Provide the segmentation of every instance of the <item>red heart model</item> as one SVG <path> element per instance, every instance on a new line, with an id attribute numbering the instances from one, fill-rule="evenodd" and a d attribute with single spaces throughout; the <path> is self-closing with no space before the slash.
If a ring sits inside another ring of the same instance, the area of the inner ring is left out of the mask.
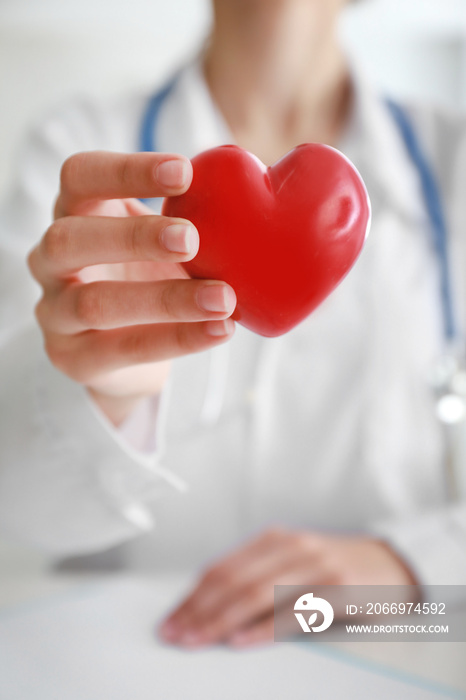
<path id="1" fill-rule="evenodd" d="M 346 157 L 333 148 L 318 144 L 304 144 L 297 147 L 269 168 L 251 153 L 232 145 L 218 147 L 199 154 L 192 161 L 194 176 L 189 190 L 184 195 L 165 199 L 162 210 L 165 216 L 186 218 L 196 226 L 200 235 L 200 248 L 196 258 L 183 265 L 191 277 L 222 280 L 230 284 L 236 292 L 238 302 L 233 318 L 249 329 L 268 337 L 281 335 L 297 325 L 327 297 L 349 271 L 361 251 L 368 231 L 370 219 L 370 205 L 366 189 L 358 172 Z"/>

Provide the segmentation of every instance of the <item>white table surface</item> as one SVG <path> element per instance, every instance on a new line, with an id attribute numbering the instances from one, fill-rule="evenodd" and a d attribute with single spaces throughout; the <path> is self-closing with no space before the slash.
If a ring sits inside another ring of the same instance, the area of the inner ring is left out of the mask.
<path id="1" fill-rule="evenodd" d="M 445 697 L 466 698 L 466 643 L 422 643 L 414 642 L 378 643 L 352 643 L 325 645 L 324 653 L 347 664 L 348 662 L 386 677 L 396 678 L 428 688 L 447 691 Z M 161 593 L 161 600 L 165 595 L 167 602 L 172 595 L 171 605 L 189 585 L 189 577 L 150 577 L 137 575 L 123 577 L 111 574 L 100 576 L 84 574 L 70 575 L 51 573 L 44 569 L 22 570 L 5 570 L 0 570 L 0 628 L 2 620 L 20 617 L 27 620 L 28 615 L 33 615 L 44 606 L 51 610 L 73 599 L 83 591 L 99 591 L 99 587 L 109 586 L 108 590 L 122 582 L 137 591 L 139 586 L 143 596 L 147 594 L 148 585 Z M 2 696 L 0 680 L 0 700 L 11 700 Z M 348 698 L 364 697 L 348 694 Z M 23 700 L 29 700 L 30 695 L 25 695 Z M 183 652 L 194 654 L 199 652 Z"/>

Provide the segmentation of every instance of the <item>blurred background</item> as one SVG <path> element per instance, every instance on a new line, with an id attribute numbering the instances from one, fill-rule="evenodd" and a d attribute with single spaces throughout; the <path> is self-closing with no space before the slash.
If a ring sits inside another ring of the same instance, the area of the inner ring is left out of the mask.
<path id="1" fill-rule="evenodd" d="M 0 194 L 4 191 L 17 147 L 27 127 L 44 113 L 72 95 L 87 94 L 104 96 L 123 90 L 128 86 L 155 86 L 170 70 L 195 51 L 208 29 L 210 18 L 209 0 L 38 0 L 0 0 Z M 466 0 L 360 0 L 348 8 L 341 29 L 345 44 L 364 66 L 368 74 L 382 89 L 402 97 L 440 102 L 450 108 L 466 108 Z"/>
<path id="2" fill-rule="evenodd" d="M 182 61 L 196 51 L 210 25 L 209 0 L 0 0 L 0 196 L 5 192 L 14 167 L 15 155 L 27 129 L 43 115 L 72 96 L 85 94 L 106 97 L 135 86 L 151 89 Z M 341 26 L 342 40 L 380 89 L 402 98 L 439 102 L 449 109 L 466 109 L 466 0 L 359 0 L 348 8 Z M 0 532 L 0 571 L 33 571 L 44 566 L 40 557 L 2 540 Z"/>

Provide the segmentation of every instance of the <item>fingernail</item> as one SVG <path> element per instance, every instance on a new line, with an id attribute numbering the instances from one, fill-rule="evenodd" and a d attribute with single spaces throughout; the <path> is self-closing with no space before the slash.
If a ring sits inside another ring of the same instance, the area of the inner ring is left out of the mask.
<path id="1" fill-rule="evenodd" d="M 205 637 L 200 633 L 192 631 L 188 631 L 182 635 L 179 641 L 182 645 L 192 647 L 199 646 L 205 643 L 206 641 Z"/>
<path id="2" fill-rule="evenodd" d="M 234 310 L 236 302 L 236 298 L 232 289 L 224 285 L 217 285 L 213 284 L 202 287 L 198 292 L 197 297 L 197 301 L 200 307 L 206 311 L 213 312 L 231 313 Z"/>
<path id="3" fill-rule="evenodd" d="M 251 642 L 251 638 L 249 634 L 241 632 L 237 632 L 229 639 L 229 643 L 231 646 L 239 648 L 240 647 L 246 646 Z"/>
<path id="4" fill-rule="evenodd" d="M 160 185 L 169 188 L 181 188 L 187 181 L 190 168 L 189 164 L 185 160 L 179 159 L 181 160 L 172 160 L 164 161 L 156 167 L 155 176 Z"/>
<path id="5" fill-rule="evenodd" d="M 162 232 L 161 237 L 162 243 L 167 250 L 171 252 L 186 254 L 190 253 L 194 251 L 197 243 L 197 234 L 196 230 L 193 226 L 182 224 L 175 224 L 167 226 Z"/>
<path id="6" fill-rule="evenodd" d="M 159 628 L 159 633 L 162 637 L 168 641 L 173 641 L 180 636 L 180 631 L 179 627 L 175 624 L 169 621 L 167 621 L 161 625 L 160 630 Z"/>
<path id="7" fill-rule="evenodd" d="M 231 319 L 227 319 L 223 321 L 209 321 L 205 323 L 205 329 L 207 334 L 211 336 L 218 337 L 230 335 L 234 329 L 234 323 Z"/>

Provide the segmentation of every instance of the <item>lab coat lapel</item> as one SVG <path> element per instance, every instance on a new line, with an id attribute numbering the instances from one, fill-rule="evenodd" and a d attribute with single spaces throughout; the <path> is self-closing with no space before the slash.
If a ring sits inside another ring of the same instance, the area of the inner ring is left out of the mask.
<path id="1" fill-rule="evenodd" d="M 425 221 L 425 211 L 419 177 L 412 163 L 398 128 L 385 103 L 384 97 L 368 85 L 363 74 L 353 72 L 354 97 L 352 114 L 348 128 L 341 141 L 340 148 L 358 167 L 365 181 L 372 199 L 380 205 L 385 204 L 392 210 L 396 211 L 407 221 Z"/>
<path id="2" fill-rule="evenodd" d="M 180 73 L 177 83 L 162 107 L 157 132 L 158 148 L 166 152 L 180 153 L 190 158 L 203 151 L 227 143 L 234 143 L 233 138 L 222 116 L 216 106 L 210 94 L 202 72 L 201 61 L 199 57 L 195 62 L 186 66 Z"/>
<path id="3" fill-rule="evenodd" d="M 366 368 L 361 394 L 364 404 L 363 449 L 362 462 L 366 483 L 375 482 L 388 511 L 401 512 L 408 507 L 408 489 L 400 490 L 399 485 L 412 479 L 419 491 L 419 499 L 423 500 L 422 490 L 432 490 L 437 477 L 436 466 L 441 457 L 442 446 L 427 383 L 431 363 L 440 350 L 442 334 L 437 261 L 433 253 L 430 237 L 430 225 L 423 199 L 419 175 L 410 158 L 400 133 L 382 98 L 365 84 L 364 77 L 355 82 L 355 97 L 353 117 L 343 148 L 359 168 L 368 188 L 373 206 L 373 229 L 362 257 L 359 272 L 367 275 L 368 312 L 370 316 L 366 347 Z M 427 426 L 431 429 L 420 434 L 420 426 Z M 423 480 L 419 480 L 419 470 L 423 468 Z M 403 478 L 397 478 L 397 472 L 403 472 Z M 441 485 L 437 484 L 438 493 L 442 493 Z"/>

